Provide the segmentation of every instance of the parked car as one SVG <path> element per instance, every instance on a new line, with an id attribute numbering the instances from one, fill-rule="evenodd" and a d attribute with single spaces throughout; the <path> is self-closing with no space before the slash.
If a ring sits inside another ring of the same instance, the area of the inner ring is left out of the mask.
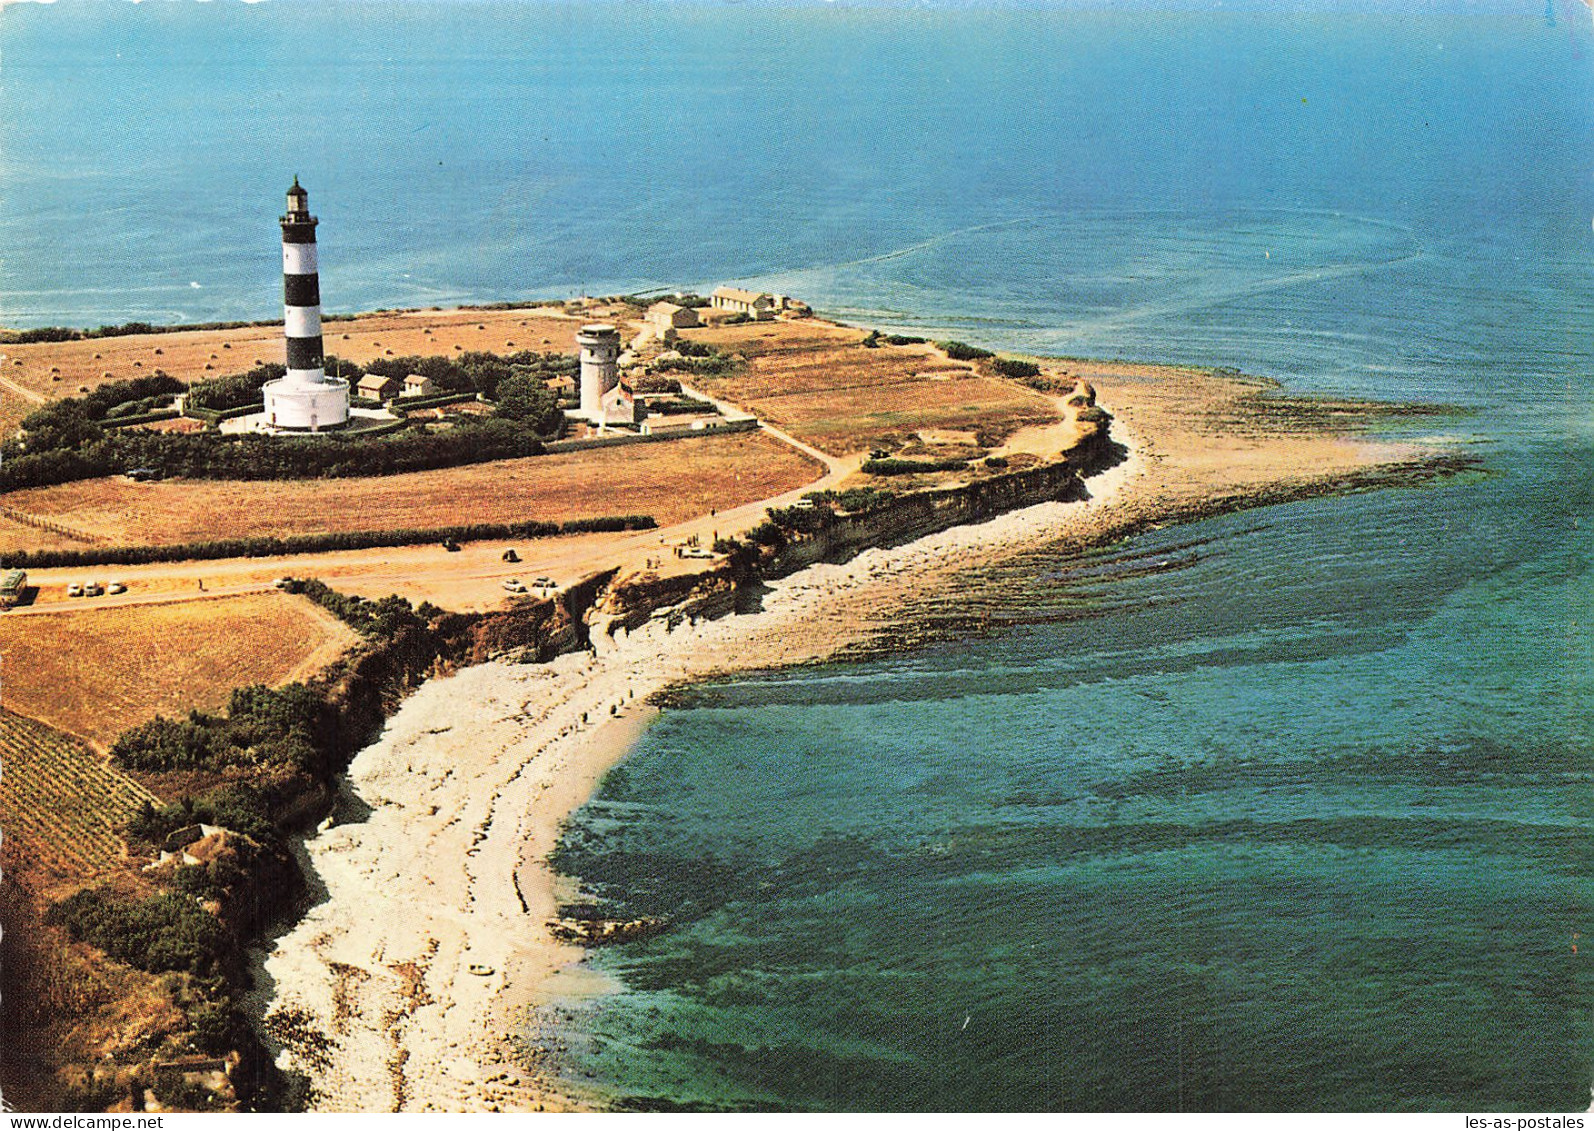
<path id="1" fill-rule="evenodd" d="M 512 593 L 527 593 L 527 588 L 519 579 L 507 579 L 502 583 L 502 587 L 506 590 Z"/>
<path id="2" fill-rule="evenodd" d="M 87 597 L 96 597 L 105 594 L 105 588 L 103 584 L 98 581 L 87 583 L 83 586 L 83 595 Z"/>
<path id="3" fill-rule="evenodd" d="M 112 581 L 106 586 L 106 593 L 113 595 L 127 592 L 127 585 L 120 581 Z"/>
<path id="4" fill-rule="evenodd" d="M 84 586 L 78 582 L 68 584 L 66 592 L 68 597 L 80 597 L 84 595 Z"/>

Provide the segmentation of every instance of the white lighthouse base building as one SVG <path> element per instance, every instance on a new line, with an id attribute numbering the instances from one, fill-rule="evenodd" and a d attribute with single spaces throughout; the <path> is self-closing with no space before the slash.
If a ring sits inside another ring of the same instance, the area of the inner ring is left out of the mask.
<path id="1" fill-rule="evenodd" d="M 344 426 L 349 418 L 349 384 L 345 380 L 317 375 L 320 379 L 306 380 L 291 370 L 286 377 L 266 384 L 263 389 L 265 406 L 264 423 L 273 428 L 295 431 L 315 431 Z"/>

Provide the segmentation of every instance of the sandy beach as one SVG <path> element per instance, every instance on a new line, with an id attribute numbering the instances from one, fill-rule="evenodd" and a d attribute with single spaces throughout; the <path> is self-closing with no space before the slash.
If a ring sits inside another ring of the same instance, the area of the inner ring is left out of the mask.
<path id="1" fill-rule="evenodd" d="M 873 615 L 905 591 L 938 587 L 950 574 L 1051 541 L 1099 542 L 1152 523 L 1301 493 L 1354 476 L 1408 465 L 1426 454 L 1410 446 L 1375 445 L 1334 433 L 1215 436 L 1211 422 L 1237 395 L 1234 383 L 1192 377 L 1179 388 L 1138 386 L 1092 374 L 1116 420 L 1113 434 L 1131 453 L 1125 461 L 1088 481 L 1088 501 L 1037 505 L 892 548 L 869 550 L 843 565 L 819 565 L 770 584 L 758 613 L 668 627 L 662 617 L 616 639 L 594 626 L 595 653 L 567 655 L 545 665 L 489 663 L 429 682 L 413 695 L 350 767 L 333 823 L 305 842 L 302 861 L 316 891 L 314 907 L 269 946 L 253 1007 L 283 1068 L 303 1077 L 307 1107 L 331 1111 L 564 1110 L 592 1105 L 538 1066 L 562 1050 L 547 1002 L 572 993 L 601 992 L 598 976 L 580 968 L 581 948 L 556 941 L 545 926 L 558 905 L 560 881 L 546 863 L 564 821 L 629 750 L 651 716 L 648 696 L 672 685 L 718 673 L 814 661 L 868 636 Z"/>

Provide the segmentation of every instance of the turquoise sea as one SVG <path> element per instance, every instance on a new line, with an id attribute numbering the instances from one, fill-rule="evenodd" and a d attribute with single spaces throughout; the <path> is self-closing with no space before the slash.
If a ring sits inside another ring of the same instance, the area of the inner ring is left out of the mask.
<path id="1" fill-rule="evenodd" d="M 716 683 L 665 715 L 571 825 L 562 859 L 594 892 L 636 911 L 671 915 L 671 932 L 594 958 L 624 988 L 571 1010 L 570 1078 L 625 1105 L 867 1109 L 1583 1110 L 1594 1075 L 1590 789 L 1594 768 L 1594 475 L 1594 22 L 1581 2 L 1061 7 L 723 3 L 60 3 L 7 5 L 0 21 L 0 324 L 29 325 L 272 317 L 281 191 L 297 173 L 322 221 L 322 294 L 331 311 L 751 282 L 862 324 L 931 331 L 1013 350 L 1235 365 L 1303 390 L 1428 401 L 1470 410 L 1422 427 L 1467 438 L 1489 472 L 1449 483 L 1271 508 L 1156 532 L 1087 555 L 1041 548 L 980 579 L 970 597 L 1008 610 L 995 631 L 900 656 Z"/>

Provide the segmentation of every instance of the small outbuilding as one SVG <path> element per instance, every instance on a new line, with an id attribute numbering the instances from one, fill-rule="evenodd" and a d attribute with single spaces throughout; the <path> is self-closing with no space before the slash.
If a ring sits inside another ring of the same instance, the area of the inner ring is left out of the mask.
<path id="1" fill-rule="evenodd" d="M 357 383 L 357 394 L 363 398 L 384 402 L 398 395 L 400 383 L 397 378 L 373 374 L 365 374 Z"/>
<path id="2" fill-rule="evenodd" d="M 699 327 L 701 323 L 695 309 L 668 302 L 660 302 L 652 305 L 647 309 L 646 320 L 662 337 L 663 331 Z"/>
<path id="3" fill-rule="evenodd" d="M 620 424 L 630 425 L 636 423 L 638 418 L 637 403 L 634 391 L 622 380 L 602 396 L 601 421 L 603 425 Z"/>
<path id="4" fill-rule="evenodd" d="M 422 397 L 432 395 L 436 390 L 434 382 L 430 378 L 420 374 L 410 374 L 404 379 L 402 397 Z"/>

